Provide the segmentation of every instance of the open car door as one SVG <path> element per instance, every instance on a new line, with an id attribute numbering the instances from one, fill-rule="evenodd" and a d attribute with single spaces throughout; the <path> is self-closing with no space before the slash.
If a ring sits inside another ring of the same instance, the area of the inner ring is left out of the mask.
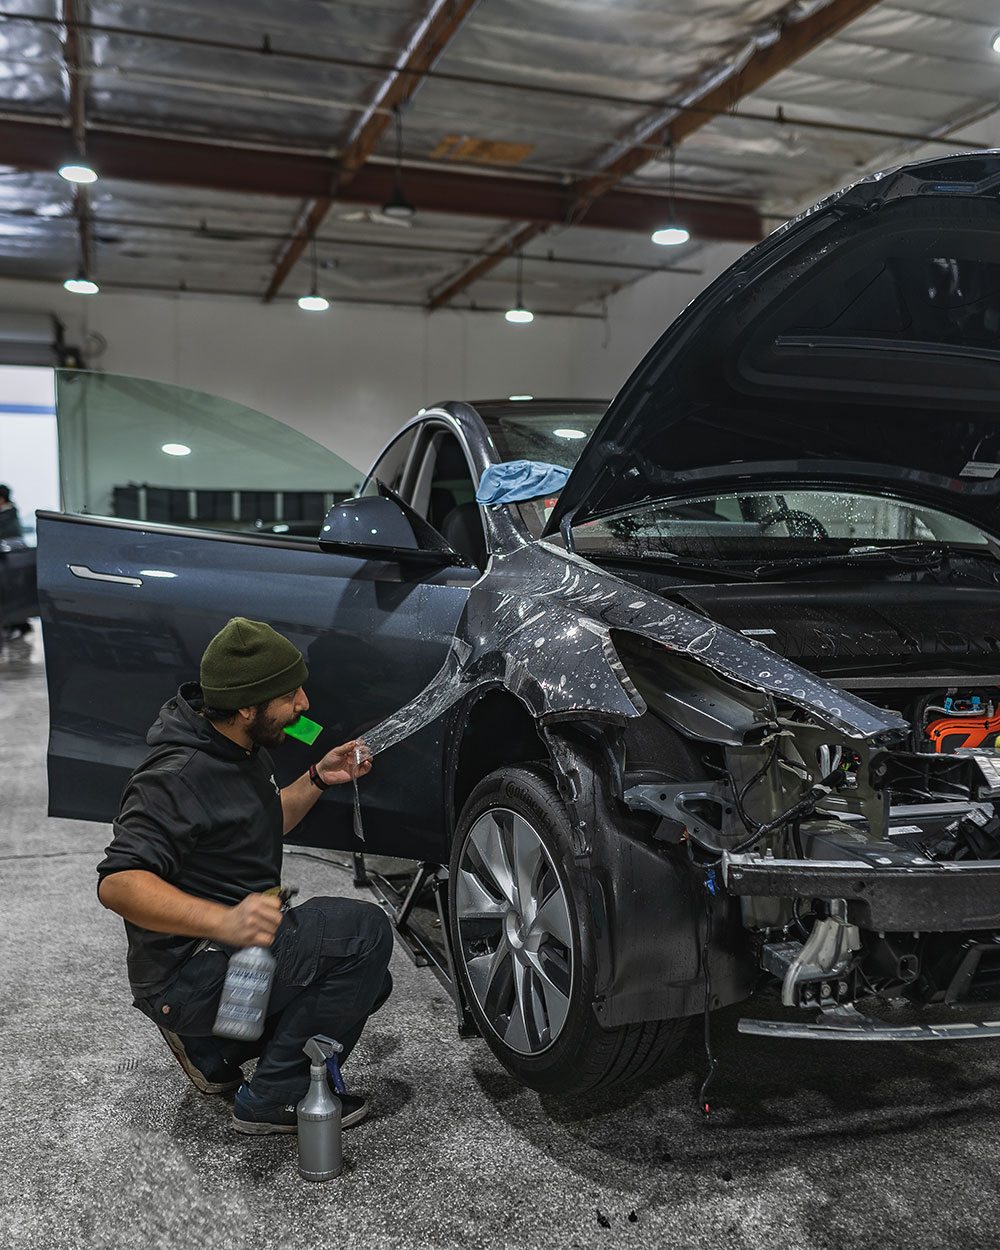
<path id="1" fill-rule="evenodd" d="M 354 494 L 362 475 L 340 458 L 303 435 L 246 407 L 184 388 L 132 378 L 64 371 L 58 375 L 57 398 L 64 512 L 39 514 L 38 569 L 51 720 L 48 758 L 50 815 L 107 821 L 115 816 L 123 781 L 148 751 L 144 738 L 162 703 L 185 681 L 197 680 L 200 656 L 209 639 L 234 615 L 265 620 L 301 649 L 309 666 L 310 717 L 325 728 L 311 748 L 291 738 L 274 753 L 279 783 L 284 784 L 338 743 L 360 735 L 420 691 L 443 663 L 477 569 L 439 549 L 429 560 L 371 547 L 321 550 L 317 538 L 331 505 Z M 415 858 L 442 858 L 446 838 L 439 723 L 385 751 L 362 784 L 367 850 Z M 352 832 L 350 787 L 335 787 L 325 794 L 292 839 L 309 845 L 361 849 Z"/>

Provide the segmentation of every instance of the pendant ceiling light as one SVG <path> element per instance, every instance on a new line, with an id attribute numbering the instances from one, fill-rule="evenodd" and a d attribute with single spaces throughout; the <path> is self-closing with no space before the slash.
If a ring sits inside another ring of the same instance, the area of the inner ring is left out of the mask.
<path id="1" fill-rule="evenodd" d="M 297 302 L 300 309 L 311 312 L 323 312 L 329 309 L 329 301 L 318 292 L 318 273 L 315 234 L 311 239 L 311 265 L 312 281 L 309 295 L 300 296 Z"/>
<path id="2" fill-rule="evenodd" d="M 514 306 L 506 311 L 505 318 L 508 322 L 516 324 L 526 324 L 532 322 L 534 318 L 533 313 L 526 309 L 523 302 L 522 285 L 523 253 L 519 252 L 517 260 L 517 277 L 516 300 Z"/>
<path id="3" fill-rule="evenodd" d="M 407 198 L 402 188 L 402 168 L 403 152 L 402 119 L 401 107 L 396 104 L 394 112 L 396 139 L 396 157 L 394 181 L 394 188 L 389 198 L 382 208 L 382 214 L 388 217 L 407 221 L 412 218 L 416 210 Z"/>
<path id="4" fill-rule="evenodd" d="M 88 164 L 82 162 L 66 163 L 59 167 L 58 172 L 63 179 L 76 184 L 90 184 L 96 182 L 98 178 L 97 172 Z"/>
<path id="5" fill-rule="evenodd" d="M 668 205 L 668 220 L 665 226 L 653 232 L 650 239 L 653 243 L 663 246 L 675 246 L 688 242 L 690 238 L 688 230 L 677 222 L 675 207 L 675 148 L 672 139 L 669 148 L 669 182 Z"/>
<path id="6" fill-rule="evenodd" d="M 80 270 L 76 277 L 67 279 L 63 282 L 63 288 L 72 293 L 79 294 L 96 294 L 100 291 L 98 284 L 87 277 L 83 270 Z"/>

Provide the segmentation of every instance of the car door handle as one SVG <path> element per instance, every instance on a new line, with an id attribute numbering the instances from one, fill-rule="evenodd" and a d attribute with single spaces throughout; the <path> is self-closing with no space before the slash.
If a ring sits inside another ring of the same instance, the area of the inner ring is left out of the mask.
<path id="1" fill-rule="evenodd" d="M 69 564 L 69 570 L 74 576 L 82 579 L 122 584 L 140 588 L 143 584 L 142 578 L 97 572 L 84 565 Z"/>

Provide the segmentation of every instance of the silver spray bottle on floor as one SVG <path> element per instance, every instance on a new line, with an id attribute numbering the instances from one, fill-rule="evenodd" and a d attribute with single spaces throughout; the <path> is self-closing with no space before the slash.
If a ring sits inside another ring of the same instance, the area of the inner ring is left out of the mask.
<path id="1" fill-rule="evenodd" d="M 300 1176 L 309 1181 L 324 1181 L 340 1176 L 343 1166 L 341 1128 L 342 1105 L 340 1099 L 332 1094 L 328 1082 L 326 1060 L 343 1051 L 341 1044 L 323 1035 L 315 1035 L 308 1040 L 303 1049 L 310 1059 L 310 1086 L 306 1095 L 296 1106 L 298 1125 L 298 1168 Z"/>

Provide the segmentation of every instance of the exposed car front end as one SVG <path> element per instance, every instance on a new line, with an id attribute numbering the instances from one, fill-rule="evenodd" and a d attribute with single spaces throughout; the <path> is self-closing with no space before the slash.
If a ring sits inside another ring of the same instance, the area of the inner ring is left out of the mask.
<path id="1" fill-rule="evenodd" d="M 637 1072 L 676 1040 L 667 1023 L 746 998 L 763 979 L 779 986 L 783 1006 L 813 1013 L 745 1027 L 849 1039 L 993 1035 L 984 1019 L 955 1021 L 944 1030 L 884 1028 L 855 1008 L 879 996 L 959 1006 L 1000 1001 L 1000 881 L 997 832 L 1000 708 L 1000 429 L 993 398 L 1000 385 L 1000 159 L 991 155 L 914 167 L 859 184 L 765 241 L 706 291 L 653 348 L 602 419 L 583 408 L 481 410 L 498 461 L 524 458 L 573 467 L 559 495 L 484 508 L 491 558 L 460 619 L 448 665 L 392 722 L 390 738 L 447 715 L 457 763 L 450 880 L 452 957 L 474 1020 L 504 1064 L 536 1088 L 565 1092 Z M 634 1046 L 629 1065 L 613 1056 Z"/>
<path id="2" fill-rule="evenodd" d="M 909 672 L 906 700 L 892 699 L 914 709 L 910 728 L 861 738 L 767 692 L 756 695 L 686 664 L 679 699 L 677 658 L 658 655 L 655 645 L 632 638 L 619 641 L 619 652 L 654 721 L 635 742 L 623 797 L 627 805 L 656 819 L 650 835 L 686 855 L 705 890 L 732 898 L 758 971 L 781 982 L 782 1005 L 820 1010 L 814 1026 L 821 1036 L 910 1038 L 927 1035 L 922 1025 L 892 1030 L 856 1014 L 852 1005 L 877 996 L 957 1006 L 1000 1002 L 1000 817 L 996 803 L 1000 790 L 994 727 L 997 687 L 932 687 L 939 674 Z M 802 1023 L 744 1022 L 747 1031 L 804 1036 Z M 965 741 L 990 733 L 989 746 L 938 750 L 943 734 Z M 983 1024 L 967 1020 L 949 1025 L 940 1036 L 983 1036 Z M 886 688 L 876 685 L 869 696 L 885 701 Z M 683 763 L 658 769 L 658 757 Z"/>
<path id="3" fill-rule="evenodd" d="M 994 413 L 1000 373 L 1000 158 L 976 154 L 912 166 L 860 182 L 778 231 L 714 283 L 653 346 L 591 437 L 558 500 L 535 502 L 524 518 L 536 535 L 635 589 L 608 601 L 586 584 L 575 605 L 606 627 L 634 713 L 622 724 L 621 800 L 666 859 L 685 867 L 708 904 L 690 910 L 702 950 L 702 999 L 713 1007 L 740 995 L 739 955 L 781 986 L 781 1004 L 820 1012 L 816 1020 L 745 1023 L 748 1030 L 850 1038 L 991 1037 L 995 1024 L 961 1019 L 941 1029 L 884 1027 L 853 1007 L 876 996 L 975 1008 L 1000 1001 L 1000 546 L 1000 425 Z M 673 1011 L 650 977 L 641 1011 Z M 732 956 L 710 992 L 713 944 Z M 612 921 L 612 947 L 642 949 Z M 594 699 L 594 724 L 614 713 L 610 699 Z"/>

